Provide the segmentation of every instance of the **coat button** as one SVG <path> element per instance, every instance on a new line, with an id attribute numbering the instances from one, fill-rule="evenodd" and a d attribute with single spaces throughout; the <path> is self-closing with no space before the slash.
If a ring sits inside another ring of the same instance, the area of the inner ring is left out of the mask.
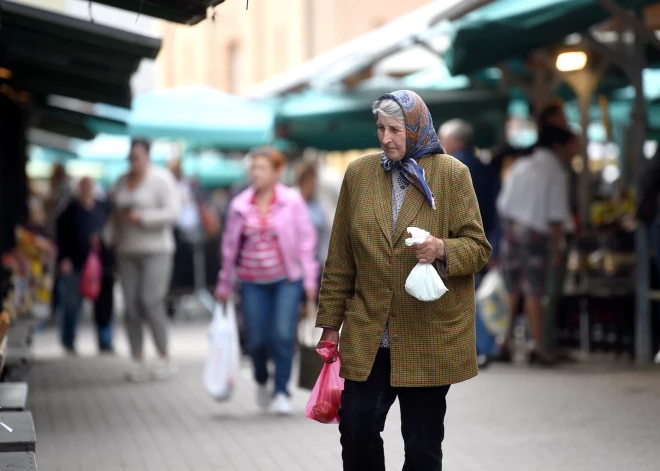
<path id="1" fill-rule="evenodd" d="M 398 340 L 398 335 L 395 334 L 393 337 L 394 340 Z"/>

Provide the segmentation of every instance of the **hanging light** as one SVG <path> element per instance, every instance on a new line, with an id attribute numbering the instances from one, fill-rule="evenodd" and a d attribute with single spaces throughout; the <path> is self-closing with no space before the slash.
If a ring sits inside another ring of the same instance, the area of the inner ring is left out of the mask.
<path id="1" fill-rule="evenodd" d="M 556 67 L 559 71 L 563 72 L 567 72 L 576 71 L 584 69 L 587 63 L 587 54 L 582 51 L 573 51 L 571 52 L 565 52 L 558 55 L 556 62 Z"/>

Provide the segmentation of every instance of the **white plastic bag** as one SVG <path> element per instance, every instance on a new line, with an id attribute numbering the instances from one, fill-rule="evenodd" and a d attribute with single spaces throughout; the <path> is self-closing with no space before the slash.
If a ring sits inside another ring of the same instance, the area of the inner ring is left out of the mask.
<path id="1" fill-rule="evenodd" d="M 499 269 L 492 269 L 484 276 L 476 293 L 477 310 L 487 330 L 492 335 L 499 338 L 504 337 L 508 328 L 509 318 L 509 300 L 503 276 Z"/>
<path id="2" fill-rule="evenodd" d="M 204 382 L 207 390 L 217 401 L 224 401 L 230 399 L 239 370 L 240 360 L 240 349 L 235 307 L 233 301 L 228 301 L 224 307 L 220 302 L 216 304 L 211 325 L 209 329 L 210 353 L 204 368 Z"/>
<path id="3" fill-rule="evenodd" d="M 422 301 L 435 301 L 439 299 L 448 291 L 433 264 L 425 263 L 418 263 L 413 269 L 406 280 L 405 289 L 412 296 Z M 422 243 L 431 235 L 427 231 L 414 227 L 406 228 L 412 237 L 405 239 L 406 246 L 411 246 L 416 243 Z"/>

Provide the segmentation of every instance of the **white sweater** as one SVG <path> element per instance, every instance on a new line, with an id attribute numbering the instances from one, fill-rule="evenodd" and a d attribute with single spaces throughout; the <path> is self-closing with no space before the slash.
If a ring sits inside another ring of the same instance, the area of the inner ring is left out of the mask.
<path id="1" fill-rule="evenodd" d="M 114 191 L 114 202 L 115 214 L 110 236 L 118 254 L 133 255 L 141 255 L 173 253 L 175 249 L 173 229 L 178 220 L 180 202 L 176 181 L 168 170 L 152 166 L 142 182 L 132 190 L 128 188 L 125 175 L 119 180 Z M 140 215 L 141 219 L 138 224 L 128 224 L 119 217 L 117 212 L 128 208 L 136 210 Z"/>

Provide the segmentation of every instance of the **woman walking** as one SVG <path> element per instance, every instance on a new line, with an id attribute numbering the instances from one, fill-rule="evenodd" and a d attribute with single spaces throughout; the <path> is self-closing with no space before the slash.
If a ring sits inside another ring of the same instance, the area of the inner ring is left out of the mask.
<path id="1" fill-rule="evenodd" d="M 222 244 L 223 263 L 215 296 L 222 302 L 227 302 L 234 289 L 234 279 L 240 280 L 242 309 L 245 318 L 248 349 L 253 361 L 255 379 L 258 385 L 257 400 L 260 407 L 265 408 L 272 404 L 273 413 L 284 415 L 293 412 L 287 387 L 291 373 L 299 302 L 304 291 L 309 298 L 316 299 L 318 265 L 315 256 L 316 236 L 304 201 L 300 193 L 279 183 L 285 164 L 285 157 L 275 149 L 262 148 L 253 153 L 250 171 L 251 186 L 233 199 L 230 206 Z M 274 389 L 269 388 L 268 359 L 272 353 L 275 365 Z"/>
<path id="2" fill-rule="evenodd" d="M 143 140 L 133 140 L 130 152 L 130 171 L 119 180 L 114 192 L 114 232 L 119 273 L 126 304 L 126 326 L 134 364 L 126 379 L 133 381 L 142 381 L 150 379 L 166 379 L 176 371 L 169 358 L 165 298 L 169 288 L 174 250 L 173 227 L 178 222 L 178 194 L 175 180 L 169 171 L 152 166 L 149 159 L 150 143 Z M 149 323 L 159 355 L 159 360 L 153 369 L 148 369 L 143 359 L 143 320 Z"/>
<path id="3" fill-rule="evenodd" d="M 444 153 L 434 129 L 430 113 L 422 99 L 412 91 L 399 91 L 379 97 L 372 107 L 383 153 L 368 155 L 351 163 L 345 174 L 332 231 L 328 257 L 323 274 L 317 325 L 324 329 L 322 339 L 337 342 L 341 353 L 341 375 L 346 379 L 339 415 L 344 471 L 385 471 L 382 432 L 388 412 L 395 399 L 399 398 L 405 453 L 404 471 L 441 471 L 446 398 L 450 385 L 475 377 L 478 373 L 475 338 L 475 298 L 474 277 L 487 263 L 491 248 L 484 234 L 478 204 L 467 167 Z M 432 302 L 419 301 L 404 290 L 406 279 L 417 262 L 434 263 L 449 291 L 440 299 Z M 405 245 L 406 229 L 412 226 L 428 230 L 431 235 L 423 244 Z"/>

